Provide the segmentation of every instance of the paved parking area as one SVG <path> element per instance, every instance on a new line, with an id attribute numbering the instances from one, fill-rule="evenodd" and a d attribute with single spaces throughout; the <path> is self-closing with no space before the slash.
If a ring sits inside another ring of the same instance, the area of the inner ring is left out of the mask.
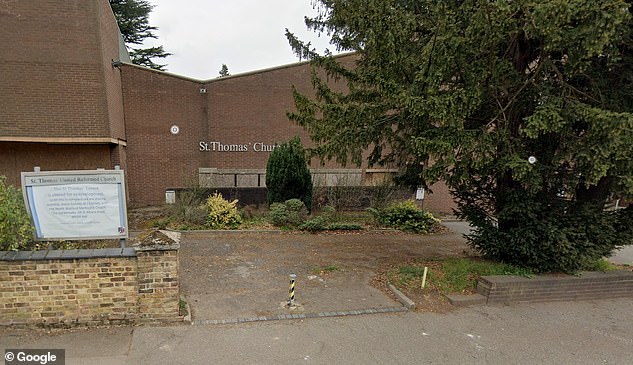
<path id="1" fill-rule="evenodd" d="M 222 233 L 199 233 L 183 236 L 180 253 L 182 291 L 191 307 L 194 321 L 218 320 L 272 316 L 284 314 L 300 314 L 400 307 L 399 303 L 371 285 L 370 281 L 377 269 L 383 265 L 421 258 L 445 257 L 463 254 L 467 248 L 461 235 L 450 232 L 430 235 L 415 235 L 396 232 L 351 234 L 265 233 L 248 233 L 226 232 Z M 298 309 L 290 310 L 284 306 L 288 298 L 289 274 L 296 274 L 295 293 Z"/>

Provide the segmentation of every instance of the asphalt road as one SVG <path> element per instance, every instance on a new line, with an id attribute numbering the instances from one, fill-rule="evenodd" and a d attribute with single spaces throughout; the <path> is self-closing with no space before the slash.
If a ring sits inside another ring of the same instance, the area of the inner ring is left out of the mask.
<path id="1" fill-rule="evenodd" d="M 416 313 L 366 315 L 353 317 L 278 321 L 228 325 L 159 327 L 125 327 L 68 331 L 55 334 L 1 330 L 0 348 L 66 348 L 67 364 L 629 364 L 633 363 L 633 300 L 627 299 L 585 302 L 546 303 L 498 307 L 487 306 L 466 308 L 448 314 Z"/>

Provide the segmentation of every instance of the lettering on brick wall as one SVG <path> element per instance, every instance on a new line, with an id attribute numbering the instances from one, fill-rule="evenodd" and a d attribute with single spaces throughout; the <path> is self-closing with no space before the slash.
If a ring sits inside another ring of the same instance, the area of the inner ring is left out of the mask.
<path id="1" fill-rule="evenodd" d="M 272 152 L 277 146 L 277 144 L 268 144 L 261 142 L 252 142 L 241 144 L 225 144 L 218 141 L 208 141 L 210 142 L 201 141 L 199 144 L 199 151 L 204 152 Z"/>

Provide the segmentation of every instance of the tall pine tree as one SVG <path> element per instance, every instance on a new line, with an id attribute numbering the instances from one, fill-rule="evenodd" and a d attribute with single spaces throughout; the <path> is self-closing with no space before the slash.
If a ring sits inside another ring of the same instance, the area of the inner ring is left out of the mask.
<path id="1" fill-rule="evenodd" d="M 163 45 L 157 47 L 141 48 L 134 47 L 131 45 L 142 45 L 147 38 L 157 38 L 153 32 L 158 28 L 149 25 L 149 15 L 153 7 L 147 0 L 109 0 L 109 1 L 125 43 L 131 48 L 130 55 L 133 63 L 159 70 L 165 70 L 166 65 L 154 63 L 153 59 L 160 58 L 164 58 L 172 54 L 164 51 Z"/>
<path id="2" fill-rule="evenodd" d="M 298 56 L 311 58 L 314 65 L 323 68 L 329 77 L 346 81 L 348 89 L 342 93 L 314 74 L 315 97 L 294 92 L 297 110 L 289 117 L 307 129 L 318 146 L 315 150 L 321 157 L 361 163 L 364 150 L 371 150 L 369 164 L 391 164 L 406 169 L 426 164 L 419 181 L 427 185 L 439 179 L 445 180 L 458 200 L 458 214 L 476 227 L 468 242 L 484 254 L 500 260 L 545 271 L 575 271 L 610 253 L 617 245 L 630 244 L 633 208 L 616 212 L 604 211 L 605 200 L 614 195 L 620 196 L 633 194 L 633 25 L 629 0 L 602 0 L 495 1 L 483 0 L 449 1 L 440 0 L 318 0 L 319 16 L 305 21 L 310 29 L 329 34 L 339 51 L 355 51 L 358 58 L 355 69 L 344 68 L 334 57 L 319 55 L 290 33 L 286 33 Z"/>

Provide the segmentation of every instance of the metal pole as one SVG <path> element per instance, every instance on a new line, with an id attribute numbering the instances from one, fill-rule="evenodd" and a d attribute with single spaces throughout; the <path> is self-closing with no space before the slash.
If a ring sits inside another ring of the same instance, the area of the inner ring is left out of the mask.
<path id="1" fill-rule="evenodd" d="M 428 267 L 424 267 L 424 269 L 422 281 L 421 288 L 425 288 L 426 281 L 428 269 Z"/>
<path id="2" fill-rule="evenodd" d="M 295 296 L 295 284 L 296 276 L 295 274 L 291 274 L 289 275 L 290 279 L 289 294 L 288 307 L 292 307 L 294 306 Z"/>

